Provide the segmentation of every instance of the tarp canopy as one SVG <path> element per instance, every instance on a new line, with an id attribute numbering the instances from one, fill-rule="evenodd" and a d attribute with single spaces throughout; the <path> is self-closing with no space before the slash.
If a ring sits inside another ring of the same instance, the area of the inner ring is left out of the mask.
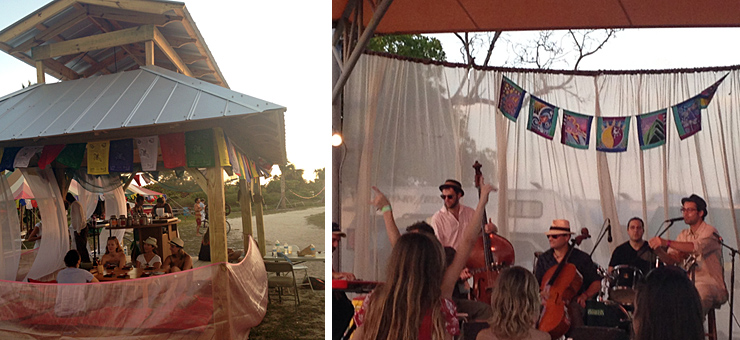
<path id="1" fill-rule="evenodd" d="M 533 0 L 522 1 L 460 0 L 442 0 L 436 1 L 414 0 L 393 0 L 375 32 L 381 34 L 434 33 L 487 31 L 616 28 L 683 27 L 733 27 L 740 26 L 740 2 L 733 0 L 698 1 L 694 0 L 656 0 L 652 1 L 632 0 L 608 0 L 602 1 L 580 0 L 566 0 L 554 2 L 545 2 Z M 368 26 L 374 11 L 382 1 L 360 0 L 332 0 L 332 21 L 340 19 L 348 6 L 358 7 L 361 1 L 363 26 Z M 354 16 L 347 18 L 352 21 Z"/>

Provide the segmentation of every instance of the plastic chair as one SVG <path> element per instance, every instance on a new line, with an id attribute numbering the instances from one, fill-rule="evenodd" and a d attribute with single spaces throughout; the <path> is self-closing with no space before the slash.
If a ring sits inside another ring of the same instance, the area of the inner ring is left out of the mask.
<path id="1" fill-rule="evenodd" d="M 268 288 L 278 288 L 279 302 L 282 303 L 283 288 L 294 288 L 294 294 L 285 294 L 288 295 L 294 295 L 297 307 L 300 303 L 295 275 L 292 264 L 287 262 L 271 262 L 264 262 L 265 268 L 268 274 Z M 270 277 L 269 273 L 275 273 L 276 275 Z M 270 299 L 268 291 L 268 300 Z M 288 276 L 289 272 L 292 276 Z"/>

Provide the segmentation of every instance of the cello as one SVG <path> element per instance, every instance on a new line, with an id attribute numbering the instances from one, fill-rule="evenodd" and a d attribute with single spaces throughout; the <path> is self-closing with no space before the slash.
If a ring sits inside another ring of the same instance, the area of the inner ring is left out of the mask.
<path id="1" fill-rule="evenodd" d="M 544 304 L 538 327 L 539 330 L 549 333 L 552 339 L 557 339 L 564 335 L 569 330 L 571 322 L 567 312 L 566 307 L 576 295 L 583 282 L 583 278 L 577 269 L 575 265 L 567 262 L 576 245 L 580 245 L 583 240 L 590 238 L 588 230 L 583 228 L 580 235 L 571 241 L 570 247 L 567 253 L 559 264 L 547 270 L 542 279 L 540 291 L 545 290 L 549 285 L 549 297 Z"/>
<path id="2" fill-rule="evenodd" d="M 482 236 L 477 239 L 466 264 L 466 266 L 473 275 L 474 282 L 472 292 L 473 297 L 475 300 L 490 304 L 493 285 L 498 277 L 500 270 L 514 263 L 515 259 L 515 253 L 512 244 L 505 238 L 494 233 L 485 233 L 485 226 L 487 219 L 485 210 L 483 216 L 483 220 L 481 224 Z M 478 190 L 480 198 L 480 191 L 482 174 L 480 170 L 482 166 L 477 160 L 473 166 L 475 170 L 475 185 Z"/>

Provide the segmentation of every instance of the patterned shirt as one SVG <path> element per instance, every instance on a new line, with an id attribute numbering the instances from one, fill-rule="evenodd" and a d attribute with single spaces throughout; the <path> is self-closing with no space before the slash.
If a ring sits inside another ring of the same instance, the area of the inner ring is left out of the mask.
<path id="1" fill-rule="evenodd" d="M 441 310 L 444 320 L 446 332 L 454 336 L 460 333 L 459 323 L 456 316 L 457 314 L 457 308 L 454 302 L 449 299 L 441 298 L 442 306 Z M 419 330 L 419 340 L 431 340 L 432 328 L 431 315 L 429 311 L 425 315 Z M 354 322 L 359 328 L 364 323 L 365 313 L 371 302 L 372 298 L 372 292 L 365 297 L 361 309 L 354 314 Z"/>

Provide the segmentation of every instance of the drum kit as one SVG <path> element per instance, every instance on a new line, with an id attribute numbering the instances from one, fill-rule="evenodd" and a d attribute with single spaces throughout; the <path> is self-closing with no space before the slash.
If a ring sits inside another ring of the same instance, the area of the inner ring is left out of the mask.
<path id="1" fill-rule="evenodd" d="M 642 282 L 644 276 L 641 270 L 635 267 L 627 265 L 620 265 L 614 267 L 611 273 L 600 267 L 598 271 L 602 278 L 600 292 L 596 301 L 588 304 L 586 312 L 586 326 L 592 326 L 618 328 L 624 331 L 627 335 L 632 333 L 632 318 L 638 285 Z"/>

